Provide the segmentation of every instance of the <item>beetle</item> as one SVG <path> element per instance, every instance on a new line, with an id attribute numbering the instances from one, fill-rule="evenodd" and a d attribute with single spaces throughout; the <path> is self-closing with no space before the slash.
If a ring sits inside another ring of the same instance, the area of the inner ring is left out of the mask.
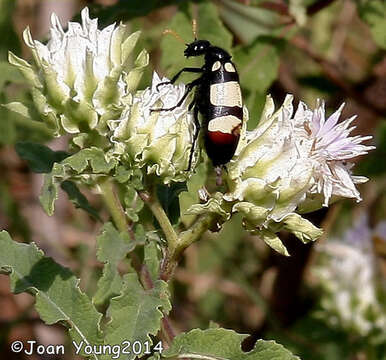
<path id="1" fill-rule="evenodd" d="M 188 107 L 189 111 L 193 109 L 194 120 L 196 129 L 194 135 L 192 148 L 189 160 L 188 170 L 190 170 L 196 141 L 201 127 L 198 117 L 199 112 L 202 118 L 202 126 L 204 133 L 204 143 L 207 154 L 215 167 L 222 166 L 230 161 L 236 150 L 240 136 L 243 116 L 241 92 L 238 73 L 229 53 L 222 48 L 214 46 L 207 40 L 200 40 L 196 39 L 192 42 L 187 44 L 184 53 L 185 57 L 204 56 L 204 65 L 200 68 L 184 67 L 170 81 L 159 83 L 156 89 L 165 84 L 173 84 L 183 72 L 198 73 L 202 75 L 186 85 L 186 89 L 184 94 L 174 107 L 168 108 L 152 109 L 152 111 L 170 111 L 180 106 L 192 90 L 196 87 L 194 98 Z"/>

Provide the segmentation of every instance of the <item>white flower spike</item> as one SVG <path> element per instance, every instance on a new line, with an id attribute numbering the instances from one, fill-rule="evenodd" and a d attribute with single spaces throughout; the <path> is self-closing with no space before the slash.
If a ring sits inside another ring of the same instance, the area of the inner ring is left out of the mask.
<path id="1" fill-rule="evenodd" d="M 54 13 L 51 18 L 50 38 L 46 46 L 33 38 L 28 27 L 24 33 L 24 39 L 27 45 L 31 48 L 37 70 L 11 53 L 9 58 L 10 62 L 19 67 L 33 87 L 32 91 L 34 100 L 42 116 L 57 135 L 67 132 L 74 134 L 95 129 L 103 136 L 107 131 L 106 121 L 119 118 L 122 108 L 129 99 L 128 94 L 134 91 L 138 82 L 138 73 L 148 62 L 147 52 L 142 51 L 135 62 L 135 68 L 129 68 L 128 59 L 139 37 L 139 32 L 128 35 L 125 25 L 121 24 L 117 26 L 113 24 L 102 30 L 98 30 L 97 19 L 89 19 L 89 8 L 84 8 L 81 13 L 81 24 L 74 22 L 69 22 L 67 31 L 63 30 L 58 18 Z"/>

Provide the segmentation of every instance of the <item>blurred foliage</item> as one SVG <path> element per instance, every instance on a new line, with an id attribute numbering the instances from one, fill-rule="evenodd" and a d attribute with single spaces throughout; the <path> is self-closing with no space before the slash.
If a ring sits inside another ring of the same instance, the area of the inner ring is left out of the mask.
<path id="1" fill-rule="evenodd" d="M 153 68 L 169 78 L 184 66 L 201 66 L 202 59 L 186 59 L 183 55 L 184 45 L 172 36 L 162 36 L 164 28 L 175 30 L 186 43 L 193 39 L 191 20 L 197 19 L 199 36 L 230 51 L 239 72 L 244 100 L 250 114 L 249 130 L 257 124 L 267 93 L 271 93 L 278 104 L 286 93 L 293 93 L 296 99 L 314 105 L 316 98 L 325 98 L 328 110 L 346 101 L 345 117 L 358 113 L 358 133 L 373 135 L 377 149 L 359 163 L 354 172 L 372 178 L 371 184 L 363 188 L 366 205 L 356 205 L 348 201 L 334 208 L 321 221 L 329 233 L 338 234 L 348 226 L 359 210 L 368 212 L 371 219 L 385 220 L 385 213 L 386 129 L 385 83 L 386 73 L 386 2 L 382 0 L 343 0 L 337 1 L 304 0 L 276 1 L 255 0 L 235 1 L 231 0 L 205 1 L 169 0 L 118 0 L 114 6 L 91 4 L 92 16 L 97 16 L 102 27 L 114 22 L 127 21 L 131 31 L 142 29 L 140 47 L 146 47 L 150 54 L 151 65 L 145 72 L 140 84 L 141 88 L 148 86 Z M 316 280 L 304 275 L 304 268 L 297 279 L 299 291 L 281 300 L 291 304 L 297 320 L 287 323 L 281 323 L 272 299 L 275 293 L 275 282 L 278 276 L 291 277 L 291 270 L 281 266 L 280 260 L 255 238 L 241 231 L 241 219 L 236 216 L 219 232 L 210 233 L 190 248 L 182 266 L 177 272 L 172 294 L 175 307 L 171 316 L 179 329 L 186 330 L 196 326 L 207 327 L 210 320 L 243 333 L 253 333 L 252 339 L 272 338 L 303 359 L 324 360 L 385 359 L 386 343 L 372 345 L 369 341 L 328 325 L 313 316 L 322 295 L 314 285 Z M 57 159 L 64 159 L 67 155 L 39 145 L 27 145 L 33 142 L 45 143 L 52 139 L 50 133 L 37 124 L 0 106 L 0 205 L 1 225 L 19 239 L 27 243 L 34 237 L 24 214 L 27 201 L 20 196 L 18 184 L 13 183 L 15 173 L 22 177 L 30 176 L 21 162 L 15 167 L 8 157 L 14 144 L 18 155 L 36 172 L 48 173 Z M 0 0 L 0 30 L 3 35 L 0 45 L 0 104 L 18 101 L 30 101 L 31 97 L 20 74 L 7 61 L 8 49 L 19 55 L 21 51 L 20 34 L 16 34 L 14 23 L 15 0 Z M 93 220 L 87 229 L 90 233 L 102 232 L 97 241 L 98 260 L 106 264 L 101 281 L 105 291 L 99 291 L 93 300 L 101 309 L 112 295 L 118 293 L 116 279 L 121 276 L 114 268 L 121 261 L 120 254 L 127 245 L 125 238 L 106 224 L 101 232 Z M 203 163 L 184 187 L 160 187 L 158 194 L 165 210 L 175 223 L 182 214 L 179 227 L 188 229 L 195 216 L 184 214 L 188 207 L 198 199 L 197 191 L 206 183 L 208 187 L 214 186 L 214 176 L 209 164 Z M 96 219 L 106 217 L 92 206 L 92 197 L 60 175 L 51 198 L 45 201 L 52 207 L 61 186 L 75 206 L 87 211 Z M 121 188 L 128 216 L 132 219 L 143 218 L 143 227 L 133 229 L 144 244 L 144 227 L 155 221 L 135 196 Z M 88 267 L 90 288 L 96 287 L 98 267 L 81 252 L 82 245 L 73 240 L 56 245 L 64 250 L 67 262 L 80 264 L 75 253 L 82 253 L 82 266 Z M 57 221 L 74 230 L 76 240 L 85 237 L 78 225 L 79 212 L 70 208 Z M 157 250 L 147 247 L 144 255 L 137 249 L 129 250 L 146 257 L 154 274 L 157 267 Z M 380 277 L 385 276 L 385 253 L 377 248 Z M 109 248 L 109 237 L 119 238 L 121 248 Z M 129 277 L 125 279 L 126 292 L 139 285 Z M 59 274 L 66 272 L 58 264 L 48 263 Z M 304 259 L 294 251 L 294 263 L 301 264 Z M 183 82 L 191 81 L 195 76 L 190 74 L 180 77 Z M 114 311 L 119 315 L 124 305 L 117 302 Z M 79 296 L 77 288 L 73 283 L 70 292 Z M 125 178 L 125 169 L 115 176 Z M 31 318 L 28 314 L 22 321 L 29 322 Z M 313 259 L 308 265 L 312 267 L 317 259 Z M 7 347 L 5 335 L 2 346 Z M 161 283 L 158 292 L 164 290 Z M 29 192 L 35 191 L 30 184 Z"/>

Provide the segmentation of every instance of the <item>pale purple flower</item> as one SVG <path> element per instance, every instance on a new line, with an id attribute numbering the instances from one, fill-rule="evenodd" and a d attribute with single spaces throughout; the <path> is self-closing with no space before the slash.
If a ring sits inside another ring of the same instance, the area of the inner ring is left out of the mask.
<path id="1" fill-rule="evenodd" d="M 355 184 L 363 183 L 369 180 L 365 177 L 352 175 L 351 169 L 354 165 L 347 160 L 366 153 L 376 147 L 365 145 L 361 142 L 371 139 L 371 136 L 349 136 L 350 132 L 355 129 L 355 125 L 350 127 L 351 123 L 355 120 L 356 116 L 353 116 L 339 123 L 338 121 L 344 105 L 343 103 L 339 109 L 326 119 L 324 102 L 317 103 L 317 107 L 313 110 L 308 109 L 304 103 L 300 102 L 296 113 L 294 117 L 294 128 L 307 140 L 302 142 L 302 148 L 306 147 L 310 157 L 314 162 L 313 184 L 308 193 L 315 194 L 322 194 L 324 198 L 323 206 L 328 206 L 331 196 L 336 196 L 354 198 L 360 201 L 361 199 L 359 191 L 356 188 Z"/>

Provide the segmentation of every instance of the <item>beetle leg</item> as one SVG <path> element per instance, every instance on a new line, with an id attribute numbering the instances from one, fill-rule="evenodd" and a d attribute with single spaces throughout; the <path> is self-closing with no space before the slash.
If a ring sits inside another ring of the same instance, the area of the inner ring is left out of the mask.
<path id="1" fill-rule="evenodd" d="M 173 84 L 183 72 L 198 73 L 200 73 L 204 71 L 202 68 L 196 68 L 186 67 L 182 69 L 175 75 L 173 77 L 170 81 L 162 82 L 158 84 L 157 83 L 156 90 L 159 91 L 159 86 L 169 84 Z"/>
<path id="2" fill-rule="evenodd" d="M 193 116 L 195 127 L 195 131 L 193 137 L 193 141 L 192 146 L 190 152 L 188 167 L 187 171 L 190 171 L 192 163 L 193 156 L 197 139 L 198 137 L 201 126 L 198 117 L 198 107 L 194 105 Z M 194 101 L 190 104 L 190 105 L 194 104 Z"/>
<path id="3" fill-rule="evenodd" d="M 194 98 L 191 103 L 190 103 L 188 107 L 188 111 L 190 112 L 194 106 L 196 102 L 196 99 Z"/>
<path id="4" fill-rule="evenodd" d="M 222 168 L 221 166 L 217 166 L 214 168 L 216 175 L 216 184 L 217 186 L 221 186 L 222 184 Z"/>
<path id="5" fill-rule="evenodd" d="M 182 105 L 182 104 L 193 88 L 201 82 L 201 77 L 197 79 L 186 85 L 186 89 L 184 94 L 181 99 L 180 99 L 176 105 L 170 108 L 165 108 L 151 109 L 151 112 L 170 111 L 171 111 Z"/>

